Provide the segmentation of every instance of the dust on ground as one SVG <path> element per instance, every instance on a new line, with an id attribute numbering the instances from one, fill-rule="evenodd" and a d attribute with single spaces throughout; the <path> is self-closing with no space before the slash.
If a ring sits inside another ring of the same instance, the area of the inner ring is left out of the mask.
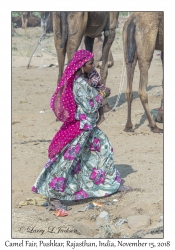
<path id="1" fill-rule="evenodd" d="M 34 198 L 40 196 L 31 192 L 31 188 L 40 172 L 47 161 L 47 151 L 50 141 L 61 126 L 62 122 L 56 122 L 54 114 L 50 109 L 49 103 L 52 95 L 56 88 L 58 72 L 57 60 L 52 33 L 38 47 L 31 61 L 29 70 L 27 67 L 31 54 L 41 35 L 41 27 L 27 28 L 27 37 L 24 36 L 24 30 L 20 28 L 15 30 L 22 36 L 12 36 L 12 238 L 105 238 L 109 237 L 118 238 L 144 237 L 150 232 L 156 237 L 163 237 L 162 231 L 151 230 L 157 226 L 163 213 L 163 134 L 155 134 L 151 132 L 141 103 L 137 93 L 139 82 L 139 70 L 137 65 L 135 71 L 133 87 L 132 120 L 135 130 L 132 134 L 123 131 L 126 122 L 127 112 L 127 105 L 125 97 L 126 83 L 126 76 L 118 105 L 113 112 L 110 112 L 105 121 L 100 126 L 101 130 L 109 137 L 114 149 L 115 164 L 120 173 L 125 185 L 133 186 L 134 191 L 126 193 L 117 193 L 110 196 L 98 199 L 90 199 L 73 203 L 67 217 L 55 217 L 52 212 L 48 212 L 45 207 L 32 205 L 18 207 L 18 203 L 28 198 Z M 149 100 L 149 105 L 152 115 L 155 116 L 160 105 L 162 90 L 162 67 L 159 51 L 155 51 L 149 71 L 149 81 L 147 89 Z M 117 29 L 116 36 L 112 49 L 115 65 L 108 70 L 107 86 L 111 88 L 111 95 L 108 102 L 112 105 L 116 102 L 119 91 L 123 63 L 122 40 L 121 29 Z M 150 223 L 137 227 L 129 228 L 127 221 L 119 226 L 115 225 L 120 219 L 124 219 L 136 215 L 144 215 L 150 217 Z M 110 221 L 106 226 L 98 227 L 97 218 L 102 211 L 108 212 Z M 82 212 L 81 209 L 92 201 L 104 202 L 109 201 L 106 205 Z M 159 128 L 163 128 L 163 124 L 158 124 Z"/>

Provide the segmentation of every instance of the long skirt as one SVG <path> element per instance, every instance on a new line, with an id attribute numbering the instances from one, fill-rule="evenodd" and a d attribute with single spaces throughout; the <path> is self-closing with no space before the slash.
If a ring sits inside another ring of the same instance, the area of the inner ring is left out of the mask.
<path id="1" fill-rule="evenodd" d="M 117 192 L 121 182 L 120 175 L 114 164 L 114 160 L 113 149 L 110 142 L 105 134 L 96 126 L 93 130 L 83 131 L 80 135 L 73 139 L 73 141 L 65 146 L 61 152 L 47 162 L 37 179 L 32 189 L 33 191 L 41 194 L 47 197 L 62 200 L 76 200 L 94 197 L 100 197 L 107 196 L 116 192 Z"/>

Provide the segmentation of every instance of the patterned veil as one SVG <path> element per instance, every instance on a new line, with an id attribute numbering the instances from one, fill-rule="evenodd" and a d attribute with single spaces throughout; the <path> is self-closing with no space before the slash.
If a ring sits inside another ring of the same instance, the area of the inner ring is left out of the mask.
<path id="1" fill-rule="evenodd" d="M 70 142 L 77 136 L 81 133 L 80 126 L 80 122 L 77 120 L 75 120 L 76 109 L 77 107 L 74 98 L 72 88 L 73 90 L 73 82 L 75 78 L 76 71 L 84 65 L 89 60 L 94 57 L 93 53 L 86 50 L 78 50 L 74 55 L 72 60 L 67 66 L 55 91 L 52 97 L 50 102 L 50 106 L 56 116 L 58 120 L 64 122 L 59 131 L 56 133 L 49 146 L 48 153 L 49 158 L 51 159 L 57 154 Z"/>

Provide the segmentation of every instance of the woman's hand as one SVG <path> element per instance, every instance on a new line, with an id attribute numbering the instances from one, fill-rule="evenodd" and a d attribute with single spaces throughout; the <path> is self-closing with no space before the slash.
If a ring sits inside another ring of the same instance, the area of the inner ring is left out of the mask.
<path id="1" fill-rule="evenodd" d="M 111 89 L 107 87 L 103 86 L 105 87 L 101 87 L 100 90 L 104 92 L 105 92 L 106 96 L 106 97 L 110 96 L 111 92 Z"/>
<path id="2" fill-rule="evenodd" d="M 91 79 L 88 79 L 88 83 L 91 87 L 92 84 Z"/>

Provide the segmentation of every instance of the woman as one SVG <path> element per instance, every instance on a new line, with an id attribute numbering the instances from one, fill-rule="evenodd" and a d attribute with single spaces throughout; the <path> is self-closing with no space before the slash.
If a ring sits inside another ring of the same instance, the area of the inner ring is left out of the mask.
<path id="1" fill-rule="evenodd" d="M 84 50 L 80 50 L 75 53 L 73 58 L 66 68 L 55 92 L 52 97 L 50 105 L 58 120 L 64 122 L 62 126 L 53 139 L 48 150 L 49 160 L 43 169 L 31 190 L 37 192 L 52 199 L 63 200 L 75 200 L 84 199 L 90 197 L 98 197 L 107 196 L 118 191 L 126 191 L 127 187 L 120 187 L 121 178 L 119 173 L 114 165 L 113 154 L 113 149 L 106 135 L 95 125 L 98 117 L 98 110 L 102 105 L 103 98 L 110 95 L 110 89 L 104 87 L 100 93 L 95 88 L 91 87 L 88 80 L 85 76 L 93 72 L 94 64 L 94 55 L 88 51 Z"/>

